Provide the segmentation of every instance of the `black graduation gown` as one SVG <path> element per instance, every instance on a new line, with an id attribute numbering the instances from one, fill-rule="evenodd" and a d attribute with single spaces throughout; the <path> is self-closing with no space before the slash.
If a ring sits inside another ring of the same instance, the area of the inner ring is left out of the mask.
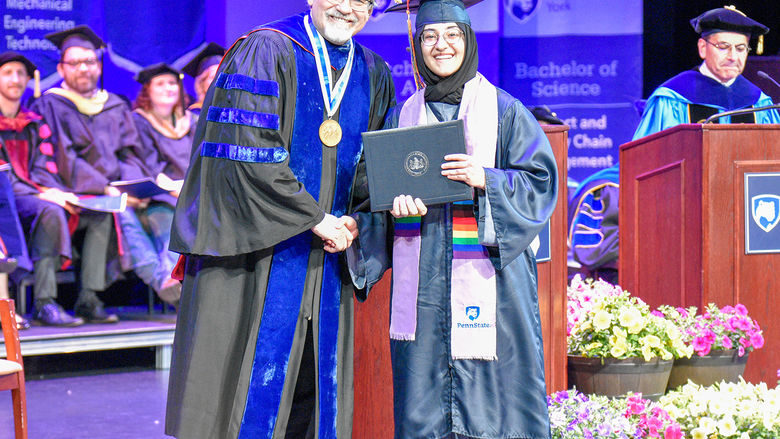
<path id="1" fill-rule="evenodd" d="M 325 117 L 314 57 L 300 46 L 311 50 L 299 15 L 267 25 L 296 39 L 268 30 L 257 31 L 238 41 L 226 56 L 207 95 L 196 131 L 191 162 L 177 206 L 169 248 L 187 256 L 171 369 L 165 433 L 184 438 L 284 437 L 308 322 L 311 318 L 316 355 L 318 411 L 316 420 L 319 437 L 350 438 L 352 425 L 352 291 L 346 278 L 341 277 L 338 256 L 324 254 L 321 241 L 308 231 L 329 212 L 339 217 L 365 193 L 352 187 L 366 188 L 357 162 L 361 155 L 360 132 L 379 128 L 394 99 L 392 79 L 386 64 L 374 53 L 356 44 L 354 70 L 337 115 L 345 134 L 337 148 L 326 148 L 317 137 L 318 127 Z M 345 55 L 336 47 L 327 47 L 334 65 L 343 65 Z"/>
<path id="2" fill-rule="evenodd" d="M 60 175 L 67 188 L 75 193 L 84 194 L 103 194 L 106 186 L 113 181 L 141 178 L 146 174 L 143 162 L 137 157 L 140 141 L 127 103 L 115 94 L 109 93 L 107 101 L 104 105 L 102 111 L 92 116 L 81 113 L 69 99 L 55 94 L 45 94 L 34 102 L 31 109 L 44 117 L 54 132 L 56 157 Z"/>

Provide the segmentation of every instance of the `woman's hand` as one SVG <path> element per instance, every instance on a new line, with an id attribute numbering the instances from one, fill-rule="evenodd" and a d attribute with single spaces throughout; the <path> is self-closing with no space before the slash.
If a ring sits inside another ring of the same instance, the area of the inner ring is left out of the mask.
<path id="1" fill-rule="evenodd" d="M 390 212 L 395 218 L 420 215 L 423 216 L 427 213 L 427 208 L 419 197 L 414 199 L 408 195 L 400 195 L 394 198 L 393 206 Z"/>
<path id="2" fill-rule="evenodd" d="M 450 154 L 443 157 L 448 161 L 441 165 L 442 170 L 441 174 L 451 180 L 460 181 L 464 182 L 474 188 L 485 189 L 485 173 L 484 168 L 473 163 L 473 158 L 466 154 Z"/>

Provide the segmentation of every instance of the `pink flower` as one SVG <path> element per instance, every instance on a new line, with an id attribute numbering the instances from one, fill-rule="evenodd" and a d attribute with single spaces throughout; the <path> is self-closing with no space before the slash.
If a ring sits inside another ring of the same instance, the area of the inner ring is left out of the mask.
<path id="1" fill-rule="evenodd" d="M 740 346 L 738 350 L 738 356 L 740 357 L 744 356 L 745 352 L 745 348 L 742 346 Z"/>
<path id="2" fill-rule="evenodd" d="M 675 423 L 668 426 L 664 433 L 664 439 L 683 439 L 683 434 L 680 425 Z"/>
<path id="3" fill-rule="evenodd" d="M 725 334 L 722 338 L 721 343 L 723 347 L 725 350 L 732 349 L 733 345 L 731 339 L 727 336 Z"/>
<path id="4" fill-rule="evenodd" d="M 710 352 L 711 348 L 712 342 L 707 340 L 707 338 L 700 336 L 695 336 L 692 343 L 694 349 L 699 356 L 706 356 Z"/>
<path id="5" fill-rule="evenodd" d="M 764 344 L 764 339 L 761 333 L 755 333 L 750 336 L 750 344 L 751 344 L 753 348 L 758 349 L 762 348 Z"/>
<path id="6" fill-rule="evenodd" d="M 737 304 L 735 307 L 736 312 L 741 315 L 743 316 L 747 316 L 748 314 L 748 312 L 745 306 L 741 304 Z"/>
<path id="7" fill-rule="evenodd" d="M 735 312 L 735 308 L 731 306 L 724 306 L 720 311 L 727 314 L 734 314 Z"/>
<path id="8" fill-rule="evenodd" d="M 677 310 L 677 312 L 684 318 L 690 317 L 689 316 L 688 311 L 684 308 L 679 307 L 675 309 Z"/>
<path id="9" fill-rule="evenodd" d="M 629 397 L 627 401 L 627 405 L 628 415 L 639 415 L 644 411 L 645 407 L 645 400 L 642 399 L 641 394 L 636 394 Z"/>

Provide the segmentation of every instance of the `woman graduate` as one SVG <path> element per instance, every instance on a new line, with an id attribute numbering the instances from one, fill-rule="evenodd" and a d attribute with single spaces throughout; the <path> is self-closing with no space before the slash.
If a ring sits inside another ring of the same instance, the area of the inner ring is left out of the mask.
<path id="1" fill-rule="evenodd" d="M 143 85 L 134 104 L 133 118 L 141 143 L 139 155 L 146 165 L 151 177 L 155 179 L 158 185 L 172 191 L 152 198 L 146 207 L 136 210 L 136 216 L 122 217 L 122 224 L 136 273 L 144 282 L 153 287 L 161 299 L 169 303 L 177 303 L 182 288 L 179 281 L 171 278 L 170 274 L 179 256 L 168 250 L 173 215 L 180 184 L 176 182 L 184 178 L 188 166 L 196 123 L 193 115 L 187 110 L 180 72 L 162 62 L 148 67 L 139 72 L 135 79 Z"/>
<path id="2" fill-rule="evenodd" d="M 531 244 L 553 212 L 557 197 L 558 177 L 552 150 L 539 124 L 518 100 L 489 83 L 478 71 L 477 42 L 462 0 L 425 0 L 419 6 L 413 40 L 415 64 L 426 85 L 388 116 L 385 128 L 414 126 L 459 119 L 464 119 L 468 154 L 448 154 L 440 172 L 447 178 L 465 183 L 473 188 L 473 201 L 431 206 L 404 194 L 396 197 L 390 214 L 355 213 L 358 240 L 347 250 L 351 273 L 358 288 L 370 288 L 391 265 L 393 270 L 390 336 L 394 392 L 395 438 L 550 438 L 546 397 L 543 350 L 537 293 L 537 270 Z"/>

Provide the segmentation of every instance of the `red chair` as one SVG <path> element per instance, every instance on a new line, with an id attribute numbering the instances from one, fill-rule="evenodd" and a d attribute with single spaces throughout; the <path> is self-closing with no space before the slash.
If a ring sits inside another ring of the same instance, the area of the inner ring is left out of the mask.
<path id="1" fill-rule="evenodd" d="M 15 439 L 28 439 L 25 384 L 23 362 L 21 353 L 19 336 L 16 324 L 13 299 L 0 299 L 0 323 L 2 327 L 6 356 L 5 360 L 0 359 L 0 390 L 11 390 L 12 401 L 14 414 Z"/>

